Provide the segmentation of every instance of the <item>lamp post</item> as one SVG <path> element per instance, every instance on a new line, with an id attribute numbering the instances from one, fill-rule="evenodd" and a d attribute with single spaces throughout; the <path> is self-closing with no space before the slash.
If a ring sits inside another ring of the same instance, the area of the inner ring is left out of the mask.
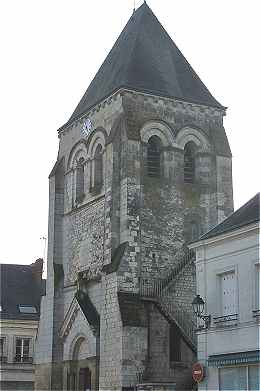
<path id="1" fill-rule="evenodd" d="M 211 321 L 211 315 L 203 315 L 203 314 L 205 310 L 205 304 L 204 300 L 199 296 L 201 295 L 197 295 L 194 299 L 192 303 L 193 310 L 196 316 L 201 319 L 205 322 L 205 328 L 209 328 Z"/>

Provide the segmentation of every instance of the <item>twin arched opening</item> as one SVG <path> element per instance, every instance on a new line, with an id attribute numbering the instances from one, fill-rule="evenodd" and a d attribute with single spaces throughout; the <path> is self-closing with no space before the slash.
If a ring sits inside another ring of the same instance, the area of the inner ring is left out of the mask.
<path id="1" fill-rule="evenodd" d="M 103 184 L 104 170 L 104 165 L 103 161 L 104 157 L 104 149 L 105 141 L 98 135 L 88 146 L 83 142 L 78 143 L 73 149 L 68 163 L 67 182 L 67 195 L 69 203 L 72 207 L 78 205 L 84 201 L 86 194 L 94 192 L 95 194 L 100 192 Z"/>
<path id="2" fill-rule="evenodd" d="M 171 147 L 183 150 L 183 177 L 184 183 L 192 184 L 196 183 L 198 156 L 198 151 L 205 151 L 209 149 L 208 143 L 206 138 L 200 130 L 186 127 L 180 130 L 177 135 L 165 124 L 160 122 L 152 122 L 146 124 L 141 130 L 141 140 L 146 144 L 145 165 L 145 171 L 147 176 L 157 178 L 162 177 L 165 173 L 169 172 L 169 168 L 167 165 L 167 160 L 171 161 L 172 159 L 167 151 Z"/>

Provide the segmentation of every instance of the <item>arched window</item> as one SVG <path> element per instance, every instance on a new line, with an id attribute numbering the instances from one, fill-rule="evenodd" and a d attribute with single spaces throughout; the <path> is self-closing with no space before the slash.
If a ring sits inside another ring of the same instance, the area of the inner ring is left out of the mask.
<path id="1" fill-rule="evenodd" d="M 94 159 L 94 188 L 101 187 L 103 183 L 103 160 L 102 147 L 100 143 L 95 150 Z"/>
<path id="2" fill-rule="evenodd" d="M 184 152 L 184 182 L 187 183 L 194 183 L 195 181 L 195 148 L 196 148 L 193 142 L 189 142 L 185 145 Z"/>
<path id="3" fill-rule="evenodd" d="M 154 177 L 160 177 L 161 173 L 161 153 L 162 149 L 161 142 L 160 138 L 156 136 L 152 136 L 149 140 L 148 142 L 147 155 L 147 172 L 149 176 Z"/>
<path id="4" fill-rule="evenodd" d="M 82 156 L 77 163 L 76 170 L 76 202 L 82 202 L 83 199 L 85 194 L 84 193 L 84 159 Z"/>

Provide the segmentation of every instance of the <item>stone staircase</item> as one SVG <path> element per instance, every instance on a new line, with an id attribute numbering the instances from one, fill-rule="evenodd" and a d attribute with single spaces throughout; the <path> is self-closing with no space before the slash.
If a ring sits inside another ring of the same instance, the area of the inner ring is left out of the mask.
<path id="1" fill-rule="evenodd" d="M 195 353 L 197 349 L 196 332 L 196 325 L 190 313 L 180 306 L 174 303 L 174 298 L 170 289 L 173 282 L 177 279 L 179 274 L 184 271 L 185 267 L 194 262 L 195 253 L 183 247 L 179 252 L 175 254 L 176 265 L 165 278 L 159 278 L 141 277 L 139 283 L 139 291 L 140 295 L 143 299 L 153 301 L 154 303 L 162 314 L 167 319 L 169 323 L 174 323 L 179 329 L 184 339 Z"/>

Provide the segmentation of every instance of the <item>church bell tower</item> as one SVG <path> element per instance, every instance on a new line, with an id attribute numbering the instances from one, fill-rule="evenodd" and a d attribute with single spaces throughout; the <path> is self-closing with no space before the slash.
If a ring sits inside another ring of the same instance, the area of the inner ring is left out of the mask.
<path id="1" fill-rule="evenodd" d="M 233 211 L 231 154 L 223 123 L 226 110 L 210 93 L 145 2 L 131 17 L 67 123 L 59 129 L 59 156 L 50 175 L 50 192 L 47 290 L 42 302 L 37 351 L 36 390 L 131 390 L 138 384 L 167 382 L 185 390 L 191 388 L 191 367 L 196 357 L 196 344 L 191 306 L 195 291 L 195 274 L 192 255 L 187 249 L 186 244 L 211 228 Z"/>

